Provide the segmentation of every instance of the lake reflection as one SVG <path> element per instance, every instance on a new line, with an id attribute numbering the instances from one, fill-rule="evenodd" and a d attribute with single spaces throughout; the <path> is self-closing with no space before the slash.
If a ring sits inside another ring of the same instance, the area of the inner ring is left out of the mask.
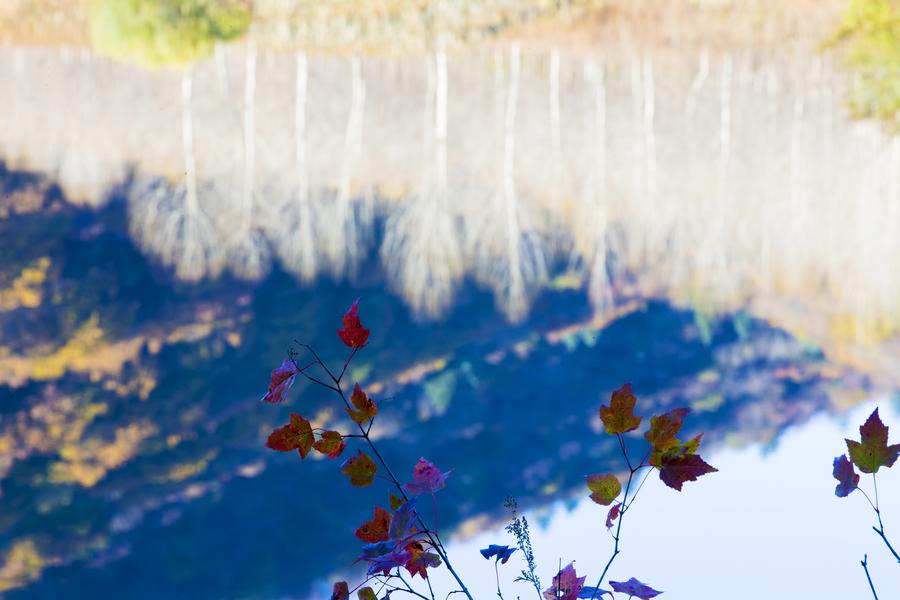
<path id="1" fill-rule="evenodd" d="M 644 579 L 674 598 L 860 597 L 858 560 L 868 550 L 882 590 L 898 589 L 857 498 L 835 501 L 830 462 L 874 396 L 888 398 L 899 388 L 900 139 L 844 118 L 842 77 L 815 52 L 778 59 L 756 51 L 587 54 L 509 44 L 415 57 L 328 56 L 267 50 L 251 43 L 218 48 L 214 58 L 181 72 L 140 70 L 70 49 L 3 47 L 0 56 L 0 114 L 8 117 L 0 131 L 0 549 L 0 588 L 12 597 L 103 597 L 113 588 L 124 597 L 322 597 L 325 579 L 350 567 L 359 547 L 351 532 L 386 498 L 380 486 L 348 493 L 334 463 L 277 455 L 262 447 L 267 433 L 293 410 L 327 421 L 343 414 L 322 391 L 298 382 L 286 407 L 259 404 L 268 377 L 295 337 L 315 345 L 329 360 L 343 358 L 335 333 L 342 311 L 359 295 L 372 339 L 349 373 L 381 403 L 376 435 L 395 471 L 406 474 L 420 455 L 455 471 L 442 497 L 441 529 L 455 537 L 452 554 L 484 598 L 493 594 L 493 574 L 476 549 L 508 540 L 500 530 L 505 496 L 514 495 L 535 523 L 536 545 L 544 566 L 575 559 L 580 570 L 593 572 L 608 545 L 600 509 L 582 501 L 584 473 L 616 469 L 619 449 L 599 433 L 598 407 L 619 384 L 631 381 L 646 413 L 691 405 L 690 432 L 703 431 L 707 459 L 721 471 L 677 494 L 657 484 L 645 486 L 613 575 Z M 898 431 L 896 401 L 882 400 L 882 415 Z M 883 498 L 897 497 L 898 481 L 884 481 Z"/>

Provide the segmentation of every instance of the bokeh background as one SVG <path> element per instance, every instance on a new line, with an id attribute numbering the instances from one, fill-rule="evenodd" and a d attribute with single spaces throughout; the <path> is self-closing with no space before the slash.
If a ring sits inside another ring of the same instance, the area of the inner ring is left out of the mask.
<path id="1" fill-rule="evenodd" d="M 0 594 L 13 598 L 323 598 L 336 575 L 356 576 L 354 534 L 386 490 L 348 492 L 334 463 L 279 455 L 264 448 L 265 436 L 293 410 L 332 424 L 343 414 L 326 393 L 298 381 L 287 406 L 260 405 L 269 374 L 297 338 L 340 362 L 339 317 L 357 296 L 372 337 L 349 373 L 381 402 L 375 436 L 397 472 L 406 473 L 420 455 L 455 471 L 441 497 L 441 525 L 479 598 L 493 595 L 494 570 L 476 553 L 481 544 L 506 543 L 504 498 L 514 495 L 533 522 L 548 584 L 560 558 L 595 576 L 609 552 L 602 511 L 584 502 L 583 475 L 619 468 L 617 443 L 601 435 L 597 408 L 620 383 L 632 382 L 646 414 L 685 404 L 717 473 L 678 494 L 651 484 L 613 578 L 639 577 L 673 598 L 862 597 L 866 591 L 858 561 L 866 551 L 885 597 L 900 594 L 900 579 L 869 529 L 865 503 L 834 499 L 831 461 L 873 406 L 900 432 L 900 6 L 892 0 L 317 0 L 2 0 L 0 21 Z M 888 472 L 881 494 L 900 506 L 900 482 Z"/>

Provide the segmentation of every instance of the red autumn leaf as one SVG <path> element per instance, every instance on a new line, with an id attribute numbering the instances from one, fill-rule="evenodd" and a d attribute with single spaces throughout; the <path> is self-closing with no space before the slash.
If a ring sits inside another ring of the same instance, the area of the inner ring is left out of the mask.
<path id="1" fill-rule="evenodd" d="M 349 600 L 349 588 L 347 582 L 341 581 L 334 584 L 333 589 L 331 596 L 331 600 Z"/>
<path id="2" fill-rule="evenodd" d="M 294 363 L 291 359 L 285 359 L 281 366 L 272 371 L 267 393 L 262 400 L 268 403 L 279 403 L 283 400 L 293 383 L 295 376 L 299 371 Z"/>
<path id="3" fill-rule="evenodd" d="M 413 482 L 403 485 L 405 490 L 414 495 L 425 493 L 433 493 L 445 487 L 446 479 L 453 470 L 442 473 L 433 463 L 421 457 L 414 468 L 413 475 Z"/>
<path id="4" fill-rule="evenodd" d="M 374 510 L 374 517 L 355 530 L 355 534 L 358 538 L 366 542 L 375 543 L 389 540 L 388 528 L 390 527 L 391 515 L 386 510 L 377 506 Z"/>
<path id="5" fill-rule="evenodd" d="M 377 596 L 371 587 L 367 586 L 362 588 L 357 592 L 358 600 L 377 600 Z"/>
<path id="6" fill-rule="evenodd" d="M 614 474 L 603 474 L 605 475 L 594 474 L 586 477 L 586 483 L 591 492 L 590 498 L 595 502 L 602 505 L 607 506 L 611 504 L 621 492 L 621 484 Z"/>
<path id="7" fill-rule="evenodd" d="M 404 500 L 392 493 L 391 493 L 389 498 L 391 510 L 394 511 L 396 510 L 404 504 Z"/>
<path id="8" fill-rule="evenodd" d="M 439 556 L 435 553 L 426 551 L 420 542 L 412 541 L 406 545 L 405 549 L 409 553 L 410 557 L 404 566 L 413 578 L 417 574 L 423 579 L 427 579 L 427 574 L 426 570 L 429 566 L 435 568 L 440 566 L 441 562 Z"/>
<path id="9" fill-rule="evenodd" d="M 310 422 L 298 414 L 290 414 L 290 423 L 274 430 L 268 437 L 266 446 L 276 451 L 285 452 L 294 450 L 298 450 L 301 458 L 305 458 L 314 444 L 314 438 Z"/>
<path id="10" fill-rule="evenodd" d="M 314 443 L 314 448 L 321 453 L 326 455 L 330 459 L 336 458 L 342 453 L 346 446 L 346 444 L 341 434 L 335 431 L 325 431 L 321 434 L 321 438 Z"/>
<path id="11" fill-rule="evenodd" d="M 841 497 L 846 497 L 857 488 L 860 477 L 853 469 L 853 465 L 847 458 L 845 454 L 835 458 L 833 464 L 833 477 L 839 481 L 835 491 L 836 496 Z"/>
<path id="12" fill-rule="evenodd" d="M 341 466 L 341 472 L 349 477 L 351 485 L 358 487 L 364 487 L 372 484 L 377 468 L 375 462 L 366 454 L 360 450 L 357 454 L 347 459 Z"/>
<path id="13" fill-rule="evenodd" d="M 607 529 L 611 529 L 613 527 L 613 523 L 620 514 L 621 503 L 617 503 L 611 507 L 608 513 L 606 521 L 606 525 Z"/>
<path id="14" fill-rule="evenodd" d="M 876 408 L 863 425 L 859 428 L 861 436 L 861 442 L 846 439 L 850 460 L 864 473 L 876 473 L 881 466 L 889 468 L 894 464 L 900 454 L 900 444 L 887 445 L 889 428 L 883 424 L 878 414 L 878 408 Z"/>
<path id="15" fill-rule="evenodd" d="M 374 401 L 365 394 L 357 383 L 351 396 L 350 401 L 356 409 L 344 408 L 352 420 L 360 425 L 377 416 L 378 408 Z"/>
<path id="16" fill-rule="evenodd" d="M 662 592 L 655 590 L 633 577 L 626 582 L 620 582 L 610 581 L 610 585 L 615 591 L 645 600 L 649 600 L 661 594 Z"/>
<path id="17" fill-rule="evenodd" d="M 611 434 L 618 434 L 636 430 L 642 421 L 642 417 L 635 417 L 634 410 L 636 399 L 630 384 L 625 384 L 611 394 L 610 406 L 602 405 L 599 410 L 600 417 L 604 424 L 606 433 Z"/>
<path id="18" fill-rule="evenodd" d="M 359 298 L 357 298 L 342 318 L 343 329 L 338 330 L 337 332 L 341 340 L 350 348 L 357 349 L 364 346 L 369 336 L 370 330 L 362 327 L 358 314 L 358 308 Z"/>
<path id="19" fill-rule="evenodd" d="M 576 600 L 584 585 L 585 577 L 578 577 L 572 562 L 570 564 L 561 570 L 553 578 L 551 587 L 544 591 L 543 595 L 546 600 Z"/>
<path id="20" fill-rule="evenodd" d="M 681 428 L 685 417 L 691 410 L 687 408 L 676 408 L 662 415 L 651 417 L 651 425 L 649 430 L 645 434 L 645 439 L 653 446 L 654 450 L 664 451 L 669 448 L 679 445 L 680 441 L 675 437 Z"/>
<path id="21" fill-rule="evenodd" d="M 660 479 L 668 486 L 676 490 L 681 491 L 683 483 L 687 481 L 694 481 L 699 477 L 706 474 L 719 471 L 708 464 L 698 455 L 693 454 L 669 458 L 663 458 L 662 466 L 660 469 Z"/>
<path id="22" fill-rule="evenodd" d="M 692 454 L 696 454 L 701 442 L 703 434 L 701 433 L 686 442 L 682 443 L 676 438 L 674 439 L 675 445 L 670 446 L 663 449 L 654 449 L 648 462 L 653 467 L 661 468 L 664 460 Z"/>

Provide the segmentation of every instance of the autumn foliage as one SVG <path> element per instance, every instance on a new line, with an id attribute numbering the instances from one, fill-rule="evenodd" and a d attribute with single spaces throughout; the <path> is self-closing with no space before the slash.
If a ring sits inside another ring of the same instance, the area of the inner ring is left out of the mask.
<path id="1" fill-rule="evenodd" d="M 343 580 L 333 585 L 331 600 L 347 600 L 354 591 L 359 600 L 383 600 L 396 593 L 429 599 L 410 585 L 417 577 L 426 582 L 430 597 L 445 596 L 433 589 L 428 571 L 442 567 L 447 569 L 458 586 L 449 594 L 461 594 L 470 600 L 474 598 L 452 565 L 437 529 L 438 511 L 437 494 L 446 487 L 454 469 L 442 470 L 423 456 L 413 465 L 408 482 L 398 480 L 379 454 L 370 433 L 379 411 L 378 403 L 356 382 L 351 392 L 345 391 L 344 377 L 353 358 L 368 342 L 370 330 L 361 323 L 358 298 L 343 315 L 337 336 L 350 351 L 340 371 L 331 370 L 309 346 L 303 346 L 311 355 L 311 361 L 300 367 L 294 350 L 271 374 L 264 403 L 282 404 L 297 377 L 302 377 L 331 391 L 340 401 L 349 420 L 320 428 L 303 416 L 292 412 L 287 423 L 275 428 L 269 435 L 265 446 L 279 452 L 297 452 L 303 460 L 314 450 L 328 460 L 342 456 L 350 442 L 359 444 L 339 466 L 351 487 L 371 486 L 378 475 L 393 487 L 386 506 L 373 506 L 371 518 L 351 529 L 362 544 L 356 561 L 366 564 L 366 580 L 353 590 Z M 615 436 L 625 462 L 623 486 L 621 473 L 588 474 L 586 481 L 592 501 L 609 507 L 606 517 L 607 529 L 615 527 L 613 552 L 595 586 L 585 586 L 586 576 L 577 574 L 573 563 L 555 569 L 550 586 L 543 590 L 538 577 L 526 519 L 514 512 L 512 524 L 506 529 L 516 537 L 516 546 L 492 544 L 480 551 L 484 559 L 493 560 L 499 598 L 503 598 L 498 570 L 519 550 L 527 567 L 516 580 L 531 584 L 543 600 L 570 600 L 620 595 L 648 600 L 662 593 L 632 577 L 625 581 L 608 581 L 611 590 L 600 588 L 613 561 L 618 554 L 622 523 L 640 488 L 636 479 L 656 469 L 663 484 L 681 492 L 683 484 L 716 471 L 698 455 L 702 433 L 682 442 L 678 437 L 689 409 L 679 407 L 649 418 L 649 426 L 643 436 L 648 448 L 640 461 L 631 460 L 625 436 L 632 436 L 645 420 L 634 412 L 638 401 L 628 383 L 612 393 L 609 405 L 600 406 L 599 414 L 606 433 Z M 880 433 L 874 428 L 851 453 L 863 464 L 874 469 L 897 458 L 896 447 L 882 448 L 878 444 Z M 422 495 L 432 509 L 429 526 L 417 503 Z M 843 486 L 855 485 L 852 475 L 845 475 Z M 405 572 L 411 578 L 409 583 L 401 574 Z M 348 426 L 354 433 L 340 431 Z"/>
<path id="2" fill-rule="evenodd" d="M 871 528 L 880 537 L 891 554 L 900 564 L 900 555 L 894 548 L 885 533 L 879 501 L 876 475 L 881 468 L 890 468 L 895 464 L 900 453 L 900 444 L 889 444 L 889 429 L 882 421 L 877 407 L 860 428 L 860 441 L 845 439 L 847 453 L 833 459 L 833 476 L 838 482 L 834 492 L 837 497 L 847 497 L 858 490 L 875 513 L 878 525 Z M 858 468 L 862 473 L 871 474 L 874 502 L 872 496 L 859 486 L 861 478 L 854 468 Z M 876 589 L 868 570 L 866 554 L 860 563 L 864 570 L 868 584 L 875 599 L 878 600 Z"/>

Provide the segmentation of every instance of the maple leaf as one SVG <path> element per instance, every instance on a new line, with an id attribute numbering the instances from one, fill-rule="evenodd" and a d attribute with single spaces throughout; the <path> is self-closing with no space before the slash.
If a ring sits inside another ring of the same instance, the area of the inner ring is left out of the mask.
<path id="1" fill-rule="evenodd" d="M 686 455 L 669 458 L 664 458 L 660 470 L 660 479 L 668 486 L 680 492 L 685 481 L 694 481 L 699 477 L 706 474 L 719 471 L 708 464 L 698 455 L 694 454 Z"/>
<path id="2" fill-rule="evenodd" d="M 335 431 L 325 431 L 321 433 L 321 438 L 314 443 L 314 448 L 321 453 L 326 455 L 330 459 L 336 458 L 342 453 L 346 446 L 346 444 L 341 434 Z"/>
<path id="3" fill-rule="evenodd" d="M 377 415 L 378 409 L 374 401 L 365 394 L 357 383 L 354 388 L 350 401 L 356 409 L 344 408 L 353 421 L 361 425 L 375 417 Z"/>
<path id="4" fill-rule="evenodd" d="M 348 347 L 355 349 L 363 347 L 368 339 L 370 330 L 362 327 L 358 314 L 358 308 L 359 298 L 357 298 L 342 318 L 343 329 L 337 331 L 340 338 Z"/>
<path id="5" fill-rule="evenodd" d="M 377 596 L 371 587 L 367 586 L 362 588 L 357 592 L 358 600 L 377 600 Z"/>
<path id="6" fill-rule="evenodd" d="M 374 517 L 356 529 L 355 534 L 361 540 L 371 543 L 386 541 L 390 539 L 388 532 L 391 520 L 391 513 L 380 507 L 374 508 Z"/>
<path id="7" fill-rule="evenodd" d="M 425 493 L 429 493 L 433 494 L 437 491 L 445 487 L 446 479 L 453 470 L 442 473 L 433 463 L 421 457 L 413 469 L 413 482 L 405 484 L 403 488 L 410 493 L 414 495 Z"/>
<path id="8" fill-rule="evenodd" d="M 292 413 L 290 416 L 290 423 L 274 430 L 268 437 L 266 446 L 276 451 L 285 452 L 294 450 L 298 450 L 301 458 L 305 458 L 314 444 L 314 438 L 311 426 L 309 422 L 299 414 Z"/>
<path id="9" fill-rule="evenodd" d="M 663 593 L 655 590 L 633 577 L 626 582 L 618 582 L 610 581 L 611 587 L 617 592 L 623 593 L 645 600 L 649 600 Z"/>
<path id="10" fill-rule="evenodd" d="M 675 445 L 668 446 L 663 449 L 654 449 L 649 460 L 649 464 L 658 468 L 662 468 L 664 460 L 671 459 L 686 455 L 695 454 L 699 448 L 703 434 L 701 433 L 686 442 L 682 443 L 676 438 L 674 439 Z"/>
<path id="11" fill-rule="evenodd" d="M 416 502 L 414 497 L 396 509 L 393 514 L 389 529 L 389 534 L 390 538 L 396 541 L 402 541 L 412 527 L 416 516 L 415 508 Z"/>
<path id="12" fill-rule="evenodd" d="M 370 563 L 367 572 L 370 577 L 379 572 L 384 575 L 389 575 L 391 570 L 398 567 L 403 566 L 410 560 L 411 556 L 409 552 L 404 549 L 395 549 L 374 559 Z"/>
<path id="13" fill-rule="evenodd" d="M 516 550 L 516 548 L 511 548 L 505 545 L 500 545 L 490 544 L 487 548 L 479 550 L 485 559 L 490 559 L 491 557 L 495 557 L 495 562 L 499 561 L 502 564 L 506 564 L 510 557 Z"/>
<path id="14" fill-rule="evenodd" d="M 679 445 L 680 441 L 675 437 L 681 428 L 685 417 L 691 410 L 687 408 L 675 408 L 662 415 L 651 417 L 650 421 L 651 423 L 650 428 L 645 434 L 645 439 L 653 446 L 654 450 L 662 451 Z"/>
<path id="15" fill-rule="evenodd" d="M 859 428 L 861 436 L 861 442 L 845 439 L 851 462 L 864 473 L 876 473 L 881 466 L 889 468 L 894 464 L 900 454 L 900 444 L 888 446 L 888 427 L 884 425 L 878 414 L 878 408 L 876 408 L 863 425 Z"/>
<path id="16" fill-rule="evenodd" d="M 857 488 L 860 477 L 853 469 L 853 464 L 848 460 L 845 454 L 835 458 L 833 462 L 833 476 L 839 482 L 835 490 L 836 497 L 846 497 Z"/>
<path id="17" fill-rule="evenodd" d="M 362 553 L 358 559 L 370 561 L 386 554 L 395 549 L 396 545 L 392 539 L 388 541 L 385 541 L 367 544 L 363 546 Z"/>
<path id="18" fill-rule="evenodd" d="M 420 542 L 414 541 L 406 545 L 405 550 L 410 554 L 410 558 L 404 566 L 413 578 L 417 573 L 423 579 L 427 578 L 426 568 L 430 567 L 435 568 L 440 566 L 441 562 L 439 557 L 436 553 L 426 551 Z"/>
<path id="19" fill-rule="evenodd" d="M 347 459 L 341 466 L 341 472 L 349 477 L 351 485 L 358 487 L 364 487 L 372 484 L 377 468 L 375 462 L 366 454 L 360 449 L 357 454 Z"/>
<path id="20" fill-rule="evenodd" d="M 391 493 L 389 498 L 390 506 L 392 511 L 397 509 L 403 505 L 404 501 L 399 497 L 392 493 Z"/>
<path id="21" fill-rule="evenodd" d="M 621 503 L 617 503 L 611 507 L 608 513 L 606 521 L 606 525 L 607 529 L 611 529 L 613 526 L 613 521 L 619 516 L 621 507 Z"/>
<path id="22" fill-rule="evenodd" d="M 331 600 L 349 600 L 349 589 L 348 585 L 345 581 L 341 581 L 334 584 L 333 589 L 331 596 Z"/>
<path id="23" fill-rule="evenodd" d="M 280 403 L 293 384 L 294 379 L 299 370 L 291 359 L 285 359 L 281 366 L 272 371 L 267 392 L 262 400 L 268 403 Z"/>
<path id="24" fill-rule="evenodd" d="M 630 384 L 626 384 L 613 392 L 611 396 L 610 406 L 602 405 L 599 410 L 600 418 L 604 424 L 606 433 L 611 434 L 625 433 L 637 429 L 642 421 L 642 417 L 635 417 L 634 410 L 636 400 Z"/>
<path id="25" fill-rule="evenodd" d="M 589 497 L 596 503 L 606 506 L 612 503 L 621 491 L 621 484 L 617 478 L 612 474 L 599 475 L 595 474 L 586 477 L 587 486 L 592 493 Z"/>
<path id="26" fill-rule="evenodd" d="M 545 600 L 576 600 L 579 594 L 583 588 L 586 577 L 578 577 L 574 568 L 573 563 L 569 563 L 565 568 L 559 571 L 557 575 L 553 578 L 551 587 L 543 592 Z"/>

